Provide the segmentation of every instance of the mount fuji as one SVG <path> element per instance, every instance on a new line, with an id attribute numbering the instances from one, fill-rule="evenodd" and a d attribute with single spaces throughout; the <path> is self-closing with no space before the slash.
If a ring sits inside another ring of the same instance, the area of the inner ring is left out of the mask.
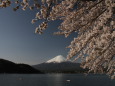
<path id="1" fill-rule="evenodd" d="M 43 72 L 48 73 L 73 73 L 80 72 L 84 72 L 84 70 L 80 67 L 80 63 L 76 63 L 71 61 L 66 60 L 66 58 L 65 58 L 61 55 L 59 55 L 43 63 L 35 65 L 33 65 L 33 67 Z"/>

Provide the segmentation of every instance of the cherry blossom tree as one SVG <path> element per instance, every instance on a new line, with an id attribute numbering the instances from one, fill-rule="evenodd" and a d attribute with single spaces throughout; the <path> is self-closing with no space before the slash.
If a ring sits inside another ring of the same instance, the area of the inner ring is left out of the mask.
<path id="1" fill-rule="evenodd" d="M 59 31 L 54 33 L 54 34 L 61 35 L 65 35 L 65 37 L 67 37 L 71 34 L 75 32 L 78 34 L 71 43 L 68 47 L 70 50 L 67 56 L 67 59 L 72 59 L 70 58 L 75 57 L 75 62 L 77 59 L 81 59 L 81 67 L 84 68 L 88 68 L 89 70 L 89 72 L 100 73 L 105 73 L 111 76 L 111 78 L 115 78 L 115 0 L 16 0 L 13 2 L 10 1 L 12 0 L 0 0 L 0 8 L 4 8 L 9 6 L 13 3 L 17 4 L 16 5 L 16 7 L 12 9 L 15 11 L 16 11 L 20 8 L 23 10 L 29 9 L 32 10 L 34 9 L 39 11 L 36 14 L 35 19 L 32 19 L 32 24 L 39 20 L 44 20 L 37 28 L 36 26 L 35 33 L 37 33 L 42 34 L 44 30 L 48 27 L 48 22 L 56 20 L 60 20 L 63 21 L 58 28 L 59 28 Z"/>

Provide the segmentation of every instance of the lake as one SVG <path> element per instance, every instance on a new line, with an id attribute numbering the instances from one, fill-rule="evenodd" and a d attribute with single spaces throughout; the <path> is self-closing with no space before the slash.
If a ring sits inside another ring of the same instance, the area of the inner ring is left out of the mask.
<path id="1" fill-rule="evenodd" d="M 86 76 L 82 74 L 0 74 L 0 86 L 115 86 L 115 79 L 113 80 L 112 80 L 105 75 L 95 75 L 89 74 L 91 75 Z"/>

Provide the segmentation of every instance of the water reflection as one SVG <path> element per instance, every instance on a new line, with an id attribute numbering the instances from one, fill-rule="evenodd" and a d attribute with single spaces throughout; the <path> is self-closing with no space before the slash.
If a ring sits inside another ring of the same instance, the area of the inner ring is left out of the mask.
<path id="1" fill-rule="evenodd" d="M 64 80 L 64 75 L 62 74 L 48 74 L 47 77 L 48 75 L 47 82 L 47 86 L 63 86 Z"/>

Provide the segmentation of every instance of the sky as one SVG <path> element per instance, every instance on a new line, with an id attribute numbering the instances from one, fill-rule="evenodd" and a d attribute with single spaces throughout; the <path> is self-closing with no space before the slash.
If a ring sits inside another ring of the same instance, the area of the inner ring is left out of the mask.
<path id="1" fill-rule="evenodd" d="M 53 58 L 54 57 L 58 55 L 62 55 L 65 57 L 67 56 L 69 49 L 66 48 L 70 43 L 73 39 L 75 35 L 71 35 L 67 38 L 66 38 L 63 36 L 52 35 L 54 34 L 52 33 L 58 31 L 58 28 L 57 28 L 61 22 L 59 21 L 50 22 L 50 23 L 46 31 L 43 32 L 45 33 L 41 35 L 33 33 L 35 32 L 35 28 L 39 25 L 41 21 L 39 21 L 35 24 L 31 24 L 31 20 L 35 17 L 36 10 L 32 11 L 28 10 L 25 11 L 19 10 L 15 12 L 12 9 L 12 7 L 10 7 L 6 8 L 0 9 L 0 58 L 6 59 L 12 61 L 16 63 L 24 63 L 32 65 L 41 63 Z"/>

